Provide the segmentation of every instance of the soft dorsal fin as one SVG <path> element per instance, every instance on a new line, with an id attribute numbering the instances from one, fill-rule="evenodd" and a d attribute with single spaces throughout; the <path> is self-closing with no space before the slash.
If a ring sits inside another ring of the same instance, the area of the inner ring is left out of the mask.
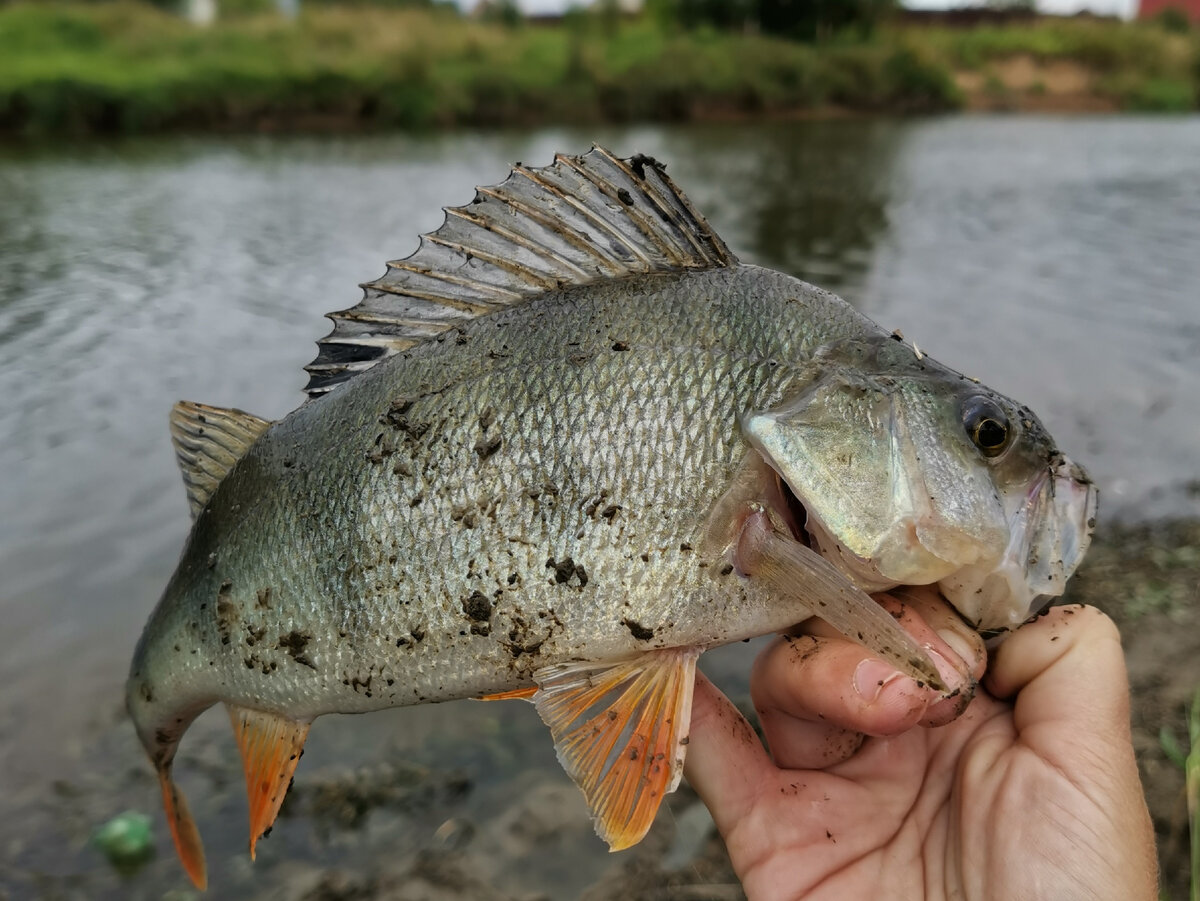
<path id="1" fill-rule="evenodd" d="M 389 262 L 386 274 L 364 286 L 364 299 L 353 308 L 329 314 L 335 329 L 319 342 L 319 355 L 306 368 L 311 377 L 306 392 L 315 397 L 393 354 L 476 317 L 520 304 L 549 290 L 639 274 L 732 266 L 738 260 L 666 175 L 662 164 L 641 154 L 623 161 L 597 146 L 581 157 L 558 155 L 552 165 L 542 168 L 514 167 L 505 182 L 478 189 L 471 205 L 445 209 L 446 219 L 438 231 L 422 236 L 418 249 L 407 259 Z"/>
<path id="2" fill-rule="evenodd" d="M 181 400 L 173 406 L 170 416 L 170 431 L 177 458 L 183 477 L 193 520 L 199 515 L 220 482 L 247 450 L 270 425 L 268 421 L 236 409 L 225 409 Z"/>

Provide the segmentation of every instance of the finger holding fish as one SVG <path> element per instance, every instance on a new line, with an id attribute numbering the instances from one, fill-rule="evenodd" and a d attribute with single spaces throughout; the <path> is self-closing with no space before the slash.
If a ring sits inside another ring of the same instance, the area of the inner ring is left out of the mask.
<path id="1" fill-rule="evenodd" d="M 876 599 L 934 660 L 950 693 L 919 684 L 882 659 L 864 653 L 864 647 L 846 639 L 816 618 L 771 643 L 756 659 L 752 681 L 752 699 L 777 766 L 788 768 L 826 767 L 850 757 L 865 736 L 894 736 L 916 726 L 933 727 L 947 724 L 964 711 L 986 666 L 986 649 L 976 633 L 969 630 L 953 610 L 929 588 L 897 592 L 903 599 L 887 594 Z"/>

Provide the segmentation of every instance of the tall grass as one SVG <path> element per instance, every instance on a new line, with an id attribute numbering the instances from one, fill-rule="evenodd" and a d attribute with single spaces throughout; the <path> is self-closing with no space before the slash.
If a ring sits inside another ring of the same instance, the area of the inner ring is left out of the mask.
<path id="1" fill-rule="evenodd" d="M 1167 756 L 1184 771 L 1190 842 L 1190 901 L 1200 901 L 1200 688 L 1198 688 L 1193 699 L 1188 715 L 1188 750 L 1184 750 L 1171 730 L 1164 726 L 1160 734 L 1160 743 Z"/>

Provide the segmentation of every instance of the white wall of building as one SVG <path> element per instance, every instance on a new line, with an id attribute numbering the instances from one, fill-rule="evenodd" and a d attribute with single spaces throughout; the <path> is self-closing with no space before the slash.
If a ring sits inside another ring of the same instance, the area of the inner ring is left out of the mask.
<path id="1" fill-rule="evenodd" d="M 1117 15 L 1127 18 L 1132 18 L 1136 12 L 1138 0 L 1037 0 L 1037 8 L 1043 12 L 1057 14 L 1071 14 L 1084 10 L 1103 15 Z M 944 9 L 963 6 L 984 5 L 980 0 L 902 0 L 902 5 L 915 9 Z"/>

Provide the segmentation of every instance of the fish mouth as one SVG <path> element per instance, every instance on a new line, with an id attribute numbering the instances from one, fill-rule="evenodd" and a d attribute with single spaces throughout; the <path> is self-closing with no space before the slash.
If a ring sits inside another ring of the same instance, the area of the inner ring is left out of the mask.
<path id="1" fill-rule="evenodd" d="M 771 473 L 771 488 L 768 492 L 767 501 L 767 508 L 775 514 L 794 540 L 807 547 L 812 547 L 806 527 L 809 517 L 807 509 L 796 493 L 782 476 L 772 468 Z"/>
<path id="2" fill-rule="evenodd" d="M 778 531 L 830 560 L 852 583 L 876 598 L 897 588 L 930 586 L 986 639 L 1018 627 L 1064 593 L 1066 581 L 1080 563 L 1088 547 L 1095 524 L 1098 491 L 1082 467 L 1057 451 L 1050 456 L 1046 470 L 1023 492 L 1015 494 L 1005 510 L 1009 539 L 1001 553 L 919 582 L 887 578 L 871 560 L 856 555 L 826 529 L 798 492 L 774 466 L 770 458 L 756 449 L 753 453 L 759 468 L 762 503 Z"/>
<path id="3" fill-rule="evenodd" d="M 963 568 L 937 583 L 944 597 L 986 637 L 1011 630 L 1042 611 L 1053 599 L 1064 594 L 1066 583 L 1081 562 L 1089 546 L 1096 521 L 1098 490 L 1083 468 L 1056 450 L 1049 456 L 1047 469 L 1022 493 L 1012 498 L 1006 507 L 1010 538 L 999 559 Z"/>

